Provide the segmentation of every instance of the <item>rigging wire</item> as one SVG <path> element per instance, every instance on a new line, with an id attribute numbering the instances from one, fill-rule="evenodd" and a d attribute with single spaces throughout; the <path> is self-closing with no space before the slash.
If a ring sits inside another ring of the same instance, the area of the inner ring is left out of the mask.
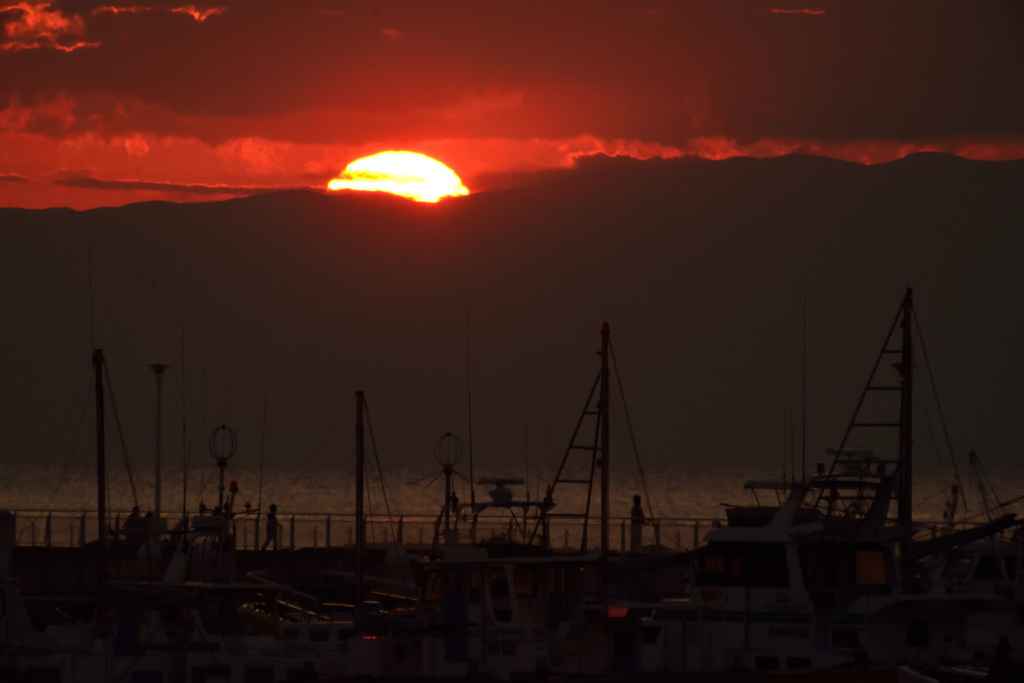
<path id="1" fill-rule="evenodd" d="M 182 398 L 182 481 L 183 485 L 182 498 L 182 529 L 187 532 L 188 526 L 188 511 L 188 482 L 190 474 L 190 456 L 186 425 L 186 395 L 186 368 L 185 319 L 183 313 L 181 325 L 181 360 L 182 374 L 181 384 L 182 390 L 181 394 Z"/>
<path id="2" fill-rule="evenodd" d="M 938 393 L 933 372 L 931 367 L 916 313 L 913 317 L 915 327 L 916 337 L 921 348 L 922 355 L 935 402 L 946 445 L 954 473 L 954 478 L 962 496 L 965 494 L 955 457 L 947 425 L 941 405 L 938 399 Z M 966 497 L 963 501 L 966 508 Z"/>
<path id="3" fill-rule="evenodd" d="M 109 373 L 109 367 L 105 360 L 102 364 L 107 393 L 110 399 L 113 416 L 118 435 L 127 474 L 135 507 L 139 505 L 139 499 L 128 455 L 127 447 L 113 392 L 113 387 Z"/>
<path id="4" fill-rule="evenodd" d="M 378 473 L 378 480 L 385 509 L 385 513 L 388 521 L 388 527 L 391 532 L 391 541 L 397 543 L 397 534 L 394 528 L 394 521 L 391 512 L 386 489 L 384 482 L 384 477 L 378 449 L 377 448 L 368 404 L 364 395 L 364 408 L 366 419 L 367 427 L 370 437 L 370 443 Z"/>
<path id="5" fill-rule="evenodd" d="M 51 460 L 55 456 L 71 422 L 73 415 L 77 412 L 79 416 L 78 423 L 62 472 L 55 485 L 49 498 L 41 509 L 48 510 L 56 496 L 70 468 L 71 462 L 74 456 L 74 447 L 77 443 L 84 423 L 86 411 L 88 404 L 88 393 L 90 389 L 90 380 L 92 373 L 91 362 L 80 383 L 82 387 L 78 393 L 78 399 L 72 404 L 72 408 L 67 415 L 58 437 Z M 75 408 L 80 405 L 80 409 Z"/>
<path id="6" fill-rule="evenodd" d="M 72 406 L 72 410 L 68 413 L 55 446 L 54 455 L 59 446 L 75 412 L 79 414 L 78 423 L 62 471 L 47 500 L 41 509 L 48 512 L 66 478 L 75 454 L 75 446 L 78 442 L 85 420 L 88 404 L 87 398 L 91 383 L 92 370 L 91 362 L 82 381 L 84 389 L 79 391 L 79 399 Z M 30 527 L 25 526 L 18 536 L 19 540 Z M 76 412 L 75 408 L 81 401 L 81 409 Z M 42 514 L 35 517 L 41 518 Z"/>
<path id="7" fill-rule="evenodd" d="M 257 528 L 259 523 L 262 506 L 262 496 L 264 467 L 265 445 L 266 427 L 269 380 L 269 369 L 265 369 L 264 396 L 262 422 L 261 434 L 258 483 L 258 491 L 256 513 L 256 518 Z"/>
<path id="8" fill-rule="evenodd" d="M 466 314 L 465 318 L 466 330 L 466 368 L 467 390 L 467 412 L 468 426 L 467 430 L 468 440 L 468 445 L 470 489 L 470 500 L 471 504 L 475 505 L 475 485 L 474 466 L 473 447 L 472 414 L 471 393 L 472 389 L 471 372 L 470 335 L 469 302 L 467 297 L 466 304 Z"/>
<path id="9" fill-rule="evenodd" d="M 610 338 L 608 344 L 608 349 L 614 371 L 614 375 L 626 424 L 629 439 L 636 462 L 639 474 L 644 497 L 651 515 L 656 517 L 647 486 L 645 474 L 639 455 L 635 434 L 629 414 L 628 407 L 625 400 L 625 395 L 617 362 L 614 353 Z"/>

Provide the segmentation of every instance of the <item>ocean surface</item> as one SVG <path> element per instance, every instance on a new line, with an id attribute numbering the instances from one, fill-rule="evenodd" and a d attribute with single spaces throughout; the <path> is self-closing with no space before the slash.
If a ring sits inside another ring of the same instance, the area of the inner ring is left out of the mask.
<path id="1" fill-rule="evenodd" d="M 625 524 L 635 495 L 641 496 L 645 513 L 653 522 L 645 529 L 645 542 L 680 550 L 691 548 L 716 520 L 724 521 L 727 505 L 776 504 L 776 495 L 763 492 L 757 497 L 743 485 L 749 481 L 783 481 L 779 469 L 691 469 L 680 467 L 614 471 L 608 495 L 612 546 L 625 542 Z M 282 541 L 286 547 L 351 543 L 356 496 L 354 466 L 281 467 L 263 470 L 229 468 L 224 475 L 225 496 L 232 480 L 239 484 L 235 503 L 240 543 L 253 545 L 259 532 L 256 511 L 275 503 L 284 528 Z M 19 544 L 42 544 L 48 541 L 55 545 L 70 545 L 95 538 L 97 499 L 96 468 L 12 466 L 0 466 L 0 508 L 16 511 Z M 388 542 L 398 534 L 405 543 L 430 543 L 444 501 L 446 483 L 440 464 L 418 468 L 386 468 L 368 462 L 364 509 L 370 518 L 369 541 Z M 161 472 L 161 512 L 171 526 L 181 519 L 183 506 L 191 515 L 219 503 L 220 470 L 211 463 L 188 473 L 170 467 Z M 984 497 L 976 473 L 962 469 L 955 520 L 968 523 L 985 521 L 985 503 L 1011 501 L 1024 493 L 1024 470 L 992 472 L 984 475 Z M 137 502 L 144 513 L 155 509 L 154 471 L 129 473 L 122 467 L 110 469 L 107 479 L 107 504 L 113 529 Z M 949 506 L 954 478 L 952 472 L 933 470 L 915 474 L 914 499 L 915 519 L 924 523 L 941 522 Z M 514 501 L 540 501 L 554 470 L 542 467 L 535 471 L 474 472 L 472 477 L 524 477 L 530 485 L 509 485 Z M 552 494 L 558 512 L 575 513 L 585 510 L 587 485 L 560 483 Z M 468 485 L 469 472 L 457 469 L 451 478 L 451 488 L 462 503 L 489 501 L 490 484 Z M 515 533 L 514 528 L 533 530 L 519 512 L 515 518 L 481 515 L 479 534 Z M 579 543 L 578 520 L 550 530 L 555 545 Z M 601 495 L 597 481 L 591 493 L 592 538 L 596 538 Z M 994 514 L 1013 512 L 1024 518 L 1024 504 L 1017 501 Z"/>

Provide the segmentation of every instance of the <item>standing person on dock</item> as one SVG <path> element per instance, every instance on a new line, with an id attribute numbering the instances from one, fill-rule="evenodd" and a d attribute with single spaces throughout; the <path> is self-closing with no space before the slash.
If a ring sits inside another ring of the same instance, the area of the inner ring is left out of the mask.
<path id="1" fill-rule="evenodd" d="M 146 539 L 147 533 L 147 522 L 141 515 L 140 509 L 137 505 L 132 508 L 131 512 L 125 520 L 123 526 L 125 533 L 127 543 L 134 546 L 139 546 Z"/>
<path id="2" fill-rule="evenodd" d="M 633 502 L 633 506 L 631 510 L 631 535 L 630 552 L 635 553 L 640 553 L 642 548 L 642 531 L 643 527 L 646 522 L 646 518 L 642 509 L 640 495 L 634 495 Z"/>
<path id="3" fill-rule="evenodd" d="M 277 505 L 272 503 L 269 507 L 269 511 L 266 517 L 266 538 L 260 550 L 266 550 L 267 546 L 272 543 L 275 551 L 278 549 L 278 542 L 279 524 L 277 518 Z"/>

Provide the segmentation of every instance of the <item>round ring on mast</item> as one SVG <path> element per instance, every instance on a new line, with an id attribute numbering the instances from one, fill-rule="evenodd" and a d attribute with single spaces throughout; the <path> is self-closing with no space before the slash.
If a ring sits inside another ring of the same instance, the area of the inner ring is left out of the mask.
<path id="1" fill-rule="evenodd" d="M 436 462 L 441 465 L 447 470 L 452 469 L 462 456 L 462 444 L 460 439 L 455 435 L 450 432 L 447 432 L 439 438 L 435 444 L 434 455 Z"/>
<path id="2" fill-rule="evenodd" d="M 208 447 L 212 458 L 219 463 L 223 462 L 225 463 L 232 458 L 236 451 L 237 447 L 237 435 L 233 430 L 225 425 L 221 425 L 211 435 L 208 442 Z"/>

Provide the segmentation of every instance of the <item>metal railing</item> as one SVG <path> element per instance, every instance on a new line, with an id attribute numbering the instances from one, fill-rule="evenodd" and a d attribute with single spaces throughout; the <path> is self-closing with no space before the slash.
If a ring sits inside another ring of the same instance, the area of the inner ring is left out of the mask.
<path id="1" fill-rule="evenodd" d="M 95 542 L 99 533 L 96 513 L 79 510 L 13 510 L 16 544 L 20 546 L 79 547 Z M 321 513 L 296 513 L 278 516 L 278 550 L 292 550 L 303 548 L 335 548 L 355 545 L 355 517 L 351 514 Z M 411 550 L 427 549 L 433 544 L 438 525 L 437 515 L 371 515 L 366 517 L 368 544 L 398 544 Z M 725 520 L 717 518 L 662 518 L 648 521 L 642 529 L 642 545 L 647 552 L 682 552 L 698 546 L 704 533 Z M 258 549 L 265 539 L 265 517 L 243 512 L 232 517 L 232 527 L 240 549 Z M 510 531 L 507 522 L 479 522 L 471 539 L 468 522 L 464 521 L 452 529 L 450 536 L 455 541 L 508 540 Z M 547 527 L 549 545 L 556 549 L 578 549 L 582 539 L 582 528 L 579 522 L 549 520 Z M 610 549 L 624 552 L 630 549 L 630 518 L 613 518 Z M 126 540 L 125 524 L 129 511 L 114 511 L 108 517 L 108 538 L 116 542 Z M 157 528 L 159 536 L 181 527 L 181 516 L 166 516 Z M 592 519 L 589 534 L 594 539 L 598 524 Z M 536 520 L 527 520 L 530 530 Z"/>
<path id="2" fill-rule="evenodd" d="M 80 547 L 97 541 L 98 525 L 96 513 L 79 510 L 17 510 L 11 511 L 15 520 L 15 537 L 17 546 Z M 297 513 L 279 516 L 278 550 L 352 547 L 355 541 L 355 516 L 351 514 L 321 513 Z M 642 552 L 683 552 L 698 547 L 706 533 L 716 526 L 727 524 L 724 518 L 702 517 L 648 519 L 642 530 Z M 438 526 L 437 515 L 371 515 L 366 518 L 368 544 L 398 544 L 410 550 L 426 550 L 432 545 Z M 258 549 L 265 539 L 265 517 L 243 511 L 232 518 L 232 526 L 239 549 Z M 582 525 L 578 522 L 552 519 L 547 522 L 548 545 L 557 550 L 578 550 L 582 540 Z M 510 531 L 507 522 L 479 522 L 472 539 L 468 530 L 469 524 L 464 521 L 450 531 L 450 538 L 457 541 L 508 540 Z M 631 550 L 630 518 L 612 518 L 610 550 L 625 552 Z M 129 511 L 116 511 L 109 515 L 109 538 L 115 541 L 127 540 L 123 525 Z M 921 520 L 918 539 L 935 537 L 946 530 L 946 522 Z M 159 532 L 161 536 L 181 523 L 180 516 L 167 516 Z M 597 546 L 597 521 L 592 519 L 588 536 L 592 539 L 591 546 Z M 526 520 L 531 529 L 535 520 Z M 964 524 L 959 529 L 978 524 Z"/>

